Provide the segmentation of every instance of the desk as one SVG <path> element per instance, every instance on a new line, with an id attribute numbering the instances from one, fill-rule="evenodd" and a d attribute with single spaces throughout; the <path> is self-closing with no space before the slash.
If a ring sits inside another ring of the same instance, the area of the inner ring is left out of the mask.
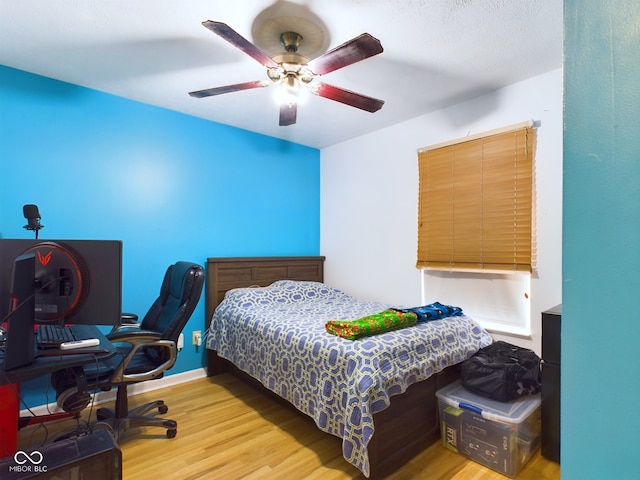
<path id="1" fill-rule="evenodd" d="M 58 370 L 100 362 L 108 360 L 119 352 L 96 326 L 84 325 L 75 327 L 76 335 L 81 334 L 79 339 L 98 338 L 101 343 L 96 347 L 91 347 L 73 350 L 48 349 L 44 350 L 36 349 L 34 361 L 29 365 L 4 372 L 3 354 L 0 353 L 0 391 L 3 396 L 1 400 L 3 404 L 14 406 L 11 416 L 7 416 L 8 412 L 4 411 L 3 425 L 11 425 L 11 431 L 15 423 L 15 434 L 7 429 L 4 442 L 0 442 L 0 458 L 14 454 L 17 448 L 17 436 L 19 416 L 19 404 L 16 400 L 12 384 L 16 384 L 50 374 Z M 8 400 L 3 395 L 11 396 Z"/>
<path id="2" fill-rule="evenodd" d="M 96 347 L 91 347 L 73 350 L 45 349 L 39 349 L 35 345 L 36 351 L 34 361 L 29 365 L 4 372 L 2 355 L 0 353 L 0 385 L 19 383 L 37 378 L 65 368 L 84 365 L 109 359 L 119 352 L 96 326 L 88 325 L 75 325 L 76 333 L 81 337 L 77 339 L 99 338 L 100 344 Z"/>

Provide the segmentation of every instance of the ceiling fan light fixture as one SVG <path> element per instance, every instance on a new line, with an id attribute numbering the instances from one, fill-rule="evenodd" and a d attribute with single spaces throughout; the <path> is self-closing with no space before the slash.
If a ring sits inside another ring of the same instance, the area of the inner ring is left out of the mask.
<path id="1" fill-rule="evenodd" d="M 302 105 L 307 102 L 308 94 L 307 89 L 303 88 L 299 78 L 294 74 L 289 74 L 284 77 L 274 89 L 274 102 L 281 107 L 298 105 Z"/>
<path id="2" fill-rule="evenodd" d="M 305 65 L 303 65 L 300 70 L 298 74 L 298 80 L 304 84 L 308 84 L 312 82 L 316 77 L 316 75 Z"/>
<path id="3" fill-rule="evenodd" d="M 282 84 L 283 90 L 282 105 L 291 105 L 297 103 L 299 94 L 299 83 L 296 74 L 289 73 L 284 79 Z"/>
<path id="4" fill-rule="evenodd" d="M 298 87 L 298 82 L 297 75 L 293 73 L 289 73 L 284 80 L 284 84 L 286 88 L 292 91 L 297 91 Z"/>
<path id="5" fill-rule="evenodd" d="M 270 80 L 274 82 L 276 82 L 280 81 L 283 77 L 283 73 L 284 73 L 282 68 L 270 68 L 268 69 L 267 70 L 267 74 Z"/>

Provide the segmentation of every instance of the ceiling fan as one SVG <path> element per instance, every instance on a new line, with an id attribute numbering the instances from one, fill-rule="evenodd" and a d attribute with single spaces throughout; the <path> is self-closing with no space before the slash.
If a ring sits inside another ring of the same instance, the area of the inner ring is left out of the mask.
<path id="1" fill-rule="evenodd" d="M 297 114 L 297 104 L 296 95 L 301 86 L 307 86 L 313 94 L 370 112 L 375 112 L 383 106 L 384 101 L 357 93 L 318 81 L 318 77 L 376 55 L 384 51 L 380 41 L 366 32 L 327 52 L 312 60 L 297 52 L 303 39 L 301 35 L 290 30 L 280 34 L 280 43 L 284 48 L 284 52 L 271 57 L 255 45 L 224 23 L 208 20 L 201 24 L 247 54 L 267 68 L 267 75 L 270 81 L 253 81 L 189 92 L 192 97 L 201 98 L 239 91 L 281 84 L 288 94 L 286 100 L 281 104 L 280 111 L 279 126 L 295 125 Z"/>

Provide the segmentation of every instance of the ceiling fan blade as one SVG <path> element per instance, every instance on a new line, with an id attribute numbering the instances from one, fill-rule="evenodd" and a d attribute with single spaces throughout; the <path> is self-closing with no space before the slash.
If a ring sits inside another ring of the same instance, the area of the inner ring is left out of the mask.
<path id="1" fill-rule="evenodd" d="M 309 64 L 310 69 L 317 75 L 323 75 L 336 70 L 360 61 L 383 52 L 383 48 L 379 40 L 367 33 L 364 33 L 329 51 L 313 60 Z"/>
<path id="2" fill-rule="evenodd" d="M 225 23 L 208 20 L 201 23 L 207 28 L 221 37 L 250 56 L 267 68 L 277 68 L 278 64 L 264 52 L 255 45 L 243 37 Z"/>
<path id="3" fill-rule="evenodd" d="M 348 90 L 323 83 L 318 83 L 311 88 L 311 92 L 316 95 L 367 111 L 372 113 L 377 111 L 383 106 L 384 101 L 353 92 Z"/>
<path id="4" fill-rule="evenodd" d="M 297 103 L 283 103 L 280 108 L 280 113 L 279 126 L 287 126 L 292 125 L 296 123 L 297 111 Z"/>
<path id="5" fill-rule="evenodd" d="M 197 91 L 189 92 L 189 95 L 196 98 L 200 98 L 218 95 L 228 93 L 256 88 L 265 87 L 271 85 L 270 83 L 263 81 L 251 81 L 253 82 L 248 82 L 224 86 L 201 90 Z"/>

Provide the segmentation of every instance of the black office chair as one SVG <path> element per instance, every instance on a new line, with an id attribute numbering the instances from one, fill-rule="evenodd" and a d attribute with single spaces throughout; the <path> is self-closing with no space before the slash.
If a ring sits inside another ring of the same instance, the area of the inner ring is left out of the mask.
<path id="1" fill-rule="evenodd" d="M 136 315 L 123 314 L 123 323 L 106 336 L 122 353 L 102 364 L 85 366 L 81 372 L 64 370 L 52 375 L 51 381 L 57 393 L 58 404 L 66 411 L 81 410 L 89 404 L 90 398 L 88 391 L 97 389 L 108 390 L 117 387 L 115 409 L 99 408 L 97 412 L 97 420 L 109 423 L 117 434 L 131 427 L 142 426 L 155 426 L 164 427 L 168 438 L 173 438 L 177 432 L 177 424 L 174 420 L 159 418 L 146 414 L 155 409 L 161 414 L 167 413 L 168 408 L 161 399 L 135 408 L 129 411 L 127 385 L 160 378 L 176 363 L 178 338 L 199 301 L 204 284 L 204 269 L 199 265 L 188 262 L 178 262 L 167 269 L 161 288 L 159 297 L 153 304 L 139 326 L 131 321 L 137 321 Z"/>

